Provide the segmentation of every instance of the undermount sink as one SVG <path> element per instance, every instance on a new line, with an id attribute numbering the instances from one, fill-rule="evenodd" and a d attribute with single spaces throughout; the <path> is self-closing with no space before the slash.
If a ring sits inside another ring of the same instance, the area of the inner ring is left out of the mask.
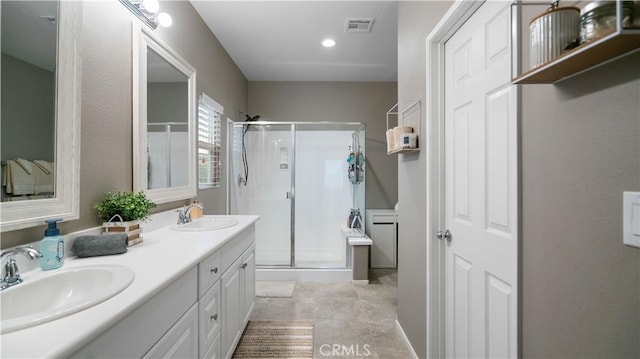
<path id="1" fill-rule="evenodd" d="M 239 223 L 237 219 L 231 217 L 223 216 L 204 216 L 203 218 L 197 219 L 185 224 L 176 224 L 170 227 L 172 230 L 181 231 L 204 231 L 220 229 L 231 227 L 236 225 Z"/>
<path id="2" fill-rule="evenodd" d="M 6 333 L 40 324 L 72 314 L 96 305 L 114 296 L 122 291 L 132 283 L 135 277 L 134 271 L 126 267 L 117 265 L 94 265 L 59 269 L 52 272 L 45 272 L 24 280 L 24 282 L 0 292 L 1 312 L 0 333 Z"/>

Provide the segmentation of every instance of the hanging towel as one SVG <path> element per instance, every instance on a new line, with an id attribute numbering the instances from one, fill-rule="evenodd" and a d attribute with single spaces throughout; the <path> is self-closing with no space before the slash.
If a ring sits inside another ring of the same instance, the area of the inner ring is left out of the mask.
<path id="1" fill-rule="evenodd" d="M 45 172 L 38 164 L 33 167 L 33 173 L 35 185 L 34 192 L 35 194 L 48 193 L 54 193 L 54 177 L 52 172 L 47 170 Z"/>
<path id="2" fill-rule="evenodd" d="M 41 169 L 45 174 L 50 174 L 52 171 L 53 173 L 53 163 L 51 162 L 46 161 L 42 160 L 34 160 L 33 163 Z"/>
<path id="3" fill-rule="evenodd" d="M 26 171 L 19 163 L 13 160 L 6 160 L 6 172 L 7 176 L 6 181 L 6 193 L 14 195 L 30 195 L 35 193 L 35 177 L 28 173 Z"/>
<path id="4" fill-rule="evenodd" d="M 32 170 L 33 164 L 31 161 L 24 159 L 20 158 L 16 158 L 14 161 L 26 172 L 30 175 L 32 174 Z"/>

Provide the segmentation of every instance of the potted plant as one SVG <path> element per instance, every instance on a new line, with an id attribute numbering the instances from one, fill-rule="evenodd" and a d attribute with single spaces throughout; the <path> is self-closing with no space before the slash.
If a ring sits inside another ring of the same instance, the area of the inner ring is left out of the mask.
<path id="1" fill-rule="evenodd" d="M 126 233 L 128 237 L 127 244 L 130 246 L 142 242 L 141 230 L 139 223 L 148 219 L 152 209 L 157 205 L 147 198 L 143 191 L 137 193 L 131 192 L 107 192 L 103 201 L 96 203 L 94 208 L 98 211 L 98 215 L 103 221 L 104 233 L 122 232 Z"/>

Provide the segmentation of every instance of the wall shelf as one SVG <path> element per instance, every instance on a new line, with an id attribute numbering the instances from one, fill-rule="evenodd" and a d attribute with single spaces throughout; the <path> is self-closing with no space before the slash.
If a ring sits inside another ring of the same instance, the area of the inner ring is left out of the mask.
<path id="1" fill-rule="evenodd" d="M 513 84 L 542 84 L 555 83 L 613 60 L 636 51 L 640 48 L 640 27 L 622 27 L 621 21 L 617 21 L 617 27 L 593 40 L 582 44 L 573 49 L 567 51 L 558 57 L 537 67 L 520 74 L 516 74 L 512 79 Z M 512 4 L 512 13 L 515 6 L 518 15 L 511 17 L 517 23 L 512 27 L 520 32 L 514 36 L 517 45 L 512 47 L 516 53 L 517 65 L 520 69 L 524 67 L 525 52 L 528 57 L 528 27 L 523 24 L 522 17 L 523 2 L 517 1 Z M 621 1 L 617 0 L 617 6 L 621 7 Z"/>
<path id="2" fill-rule="evenodd" d="M 418 136 L 416 140 L 416 148 L 398 148 L 390 149 L 387 146 L 387 154 L 398 154 L 416 152 L 420 150 L 420 146 L 419 142 L 420 140 L 419 136 L 421 132 L 421 121 L 420 110 L 421 100 L 417 100 L 413 101 L 400 101 L 389 109 L 386 114 L 386 124 L 387 132 L 392 129 L 389 125 L 391 115 L 392 116 L 397 116 L 397 126 L 411 126 L 414 133 Z M 405 102 L 409 102 L 409 105 L 403 106 Z"/>

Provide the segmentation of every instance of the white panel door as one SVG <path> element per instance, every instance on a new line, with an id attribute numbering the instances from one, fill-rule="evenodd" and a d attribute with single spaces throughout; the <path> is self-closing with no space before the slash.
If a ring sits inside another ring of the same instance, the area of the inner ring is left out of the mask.
<path id="1" fill-rule="evenodd" d="M 509 3 L 504 1 L 486 1 L 476 12 L 445 44 L 445 224 L 450 233 L 445 252 L 445 333 L 447 358 L 509 358 L 517 356 L 517 122 L 517 88 L 510 83 L 510 18 Z"/>

